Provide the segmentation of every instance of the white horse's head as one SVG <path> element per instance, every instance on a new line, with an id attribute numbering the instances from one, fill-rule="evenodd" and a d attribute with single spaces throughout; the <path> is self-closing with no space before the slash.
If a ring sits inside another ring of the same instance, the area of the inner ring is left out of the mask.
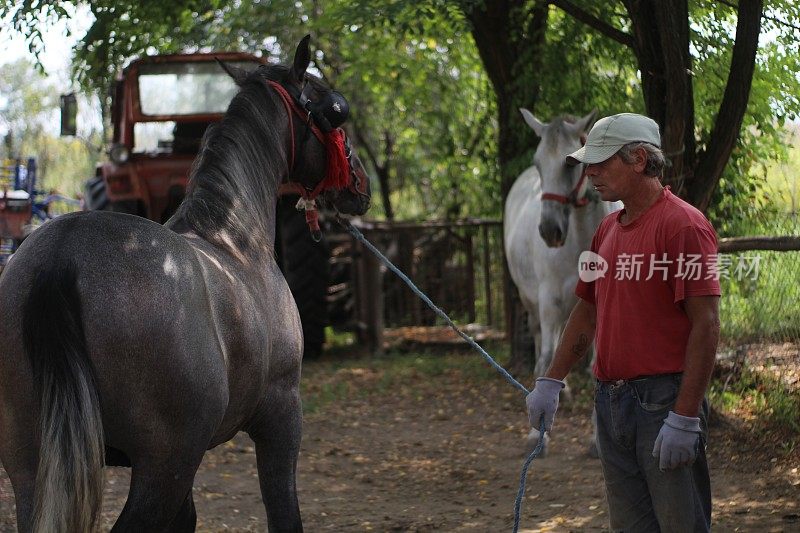
<path id="1" fill-rule="evenodd" d="M 586 133 L 593 122 L 596 110 L 579 119 L 573 119 L 569 117 L 558 117 L 547 123 L 540 122 L 528 109 L 521 108 L 520 110 L 527 124 L 534 130 L 540 141 L 534 156 L 534 164 L 538 171 L 541 180 L 542 200 L 542 209 L 538 229 L 543 240 L 549 247 L 561 247 L 565 242 L 569 226 L 570 213 L 572 209 L 579 209 L 588 203 L 586 180 L 582 177 L 584 165 L 568 166 L 564 158 L 585 144 Z"/>

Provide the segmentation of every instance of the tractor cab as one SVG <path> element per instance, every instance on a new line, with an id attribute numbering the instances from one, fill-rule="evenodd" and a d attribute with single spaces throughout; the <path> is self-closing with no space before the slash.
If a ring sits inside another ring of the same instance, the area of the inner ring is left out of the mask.
<path id="1" fill-rule="evenodd" d="M 107 209 L 135 214 L 160 222 L 167 221 L 184 196 L 190 167 L 199 150 L 202 136 L 209 125 L 221 119 L 237 89 L 233 81 L 219 65 L 217 59 L 250 71 L 264 61 L 247 53 L 213 53 L 180 54 L 146 57 L 133 61 L 122 72 L 113 85 L 111 116 L 113 128 L 112 142 L 108 148 L 109 160 L 98 166 L 95 177 L 88 181 L 84 189 L 88 209 Z"/>

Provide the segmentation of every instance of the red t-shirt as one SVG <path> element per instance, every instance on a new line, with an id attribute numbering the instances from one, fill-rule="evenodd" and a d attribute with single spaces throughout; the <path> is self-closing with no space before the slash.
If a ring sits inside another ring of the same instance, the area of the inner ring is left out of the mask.
<path id="1" fill-rule="evenodd" d="M 637 219 L 624 227 L 618 220 L 624 211 L 613 212 L 603 219 L 592 240 L 591 251 L 602 257 L 609 266 L 604 276 L 592 281 L 582 272 L 575 291 L 577 296 L 595 305 L 597 312 L 595 341 L 596 359 L 593 372 L 599 380 L 616 380 L 683 371 L 690 324 L 681 302 L 689 296 L 721 295 L 717 272 L 717 243 L 715 231 L 703 214 L 665 188 L 659 200 Z"/>

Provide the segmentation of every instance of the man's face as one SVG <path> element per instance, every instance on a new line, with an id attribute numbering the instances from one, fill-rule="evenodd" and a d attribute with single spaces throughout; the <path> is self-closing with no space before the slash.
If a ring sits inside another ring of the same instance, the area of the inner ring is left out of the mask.
<path id="1" fill-rule="evenodd" d="M 620 155 L 616 154 L 600 163 L 586 165 L 585 172 L 591 184 L 604 201 L 620 201 L 624 203 L 626 198 L 631 197 L 644 182 L 641 175 L 636 171 L 639 166 L 638 156 L 636 162 L 630 164 L 624 162 Z M 642 170 L 645 164 L 641 164 Z"/>

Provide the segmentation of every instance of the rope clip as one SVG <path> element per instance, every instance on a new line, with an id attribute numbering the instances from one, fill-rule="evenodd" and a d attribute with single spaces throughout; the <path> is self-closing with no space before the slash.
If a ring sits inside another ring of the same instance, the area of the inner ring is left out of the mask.
<path id="1" fill-rule="evenodd" d="M 307 225 L 308 225 L 312 240 L 315 242 L 320 242 L 322 235 L 319 223 L 319 215 L 315 199 L 303 197 L 301 195 L 295 207 L 299 211 L 304 211 Z"/>

